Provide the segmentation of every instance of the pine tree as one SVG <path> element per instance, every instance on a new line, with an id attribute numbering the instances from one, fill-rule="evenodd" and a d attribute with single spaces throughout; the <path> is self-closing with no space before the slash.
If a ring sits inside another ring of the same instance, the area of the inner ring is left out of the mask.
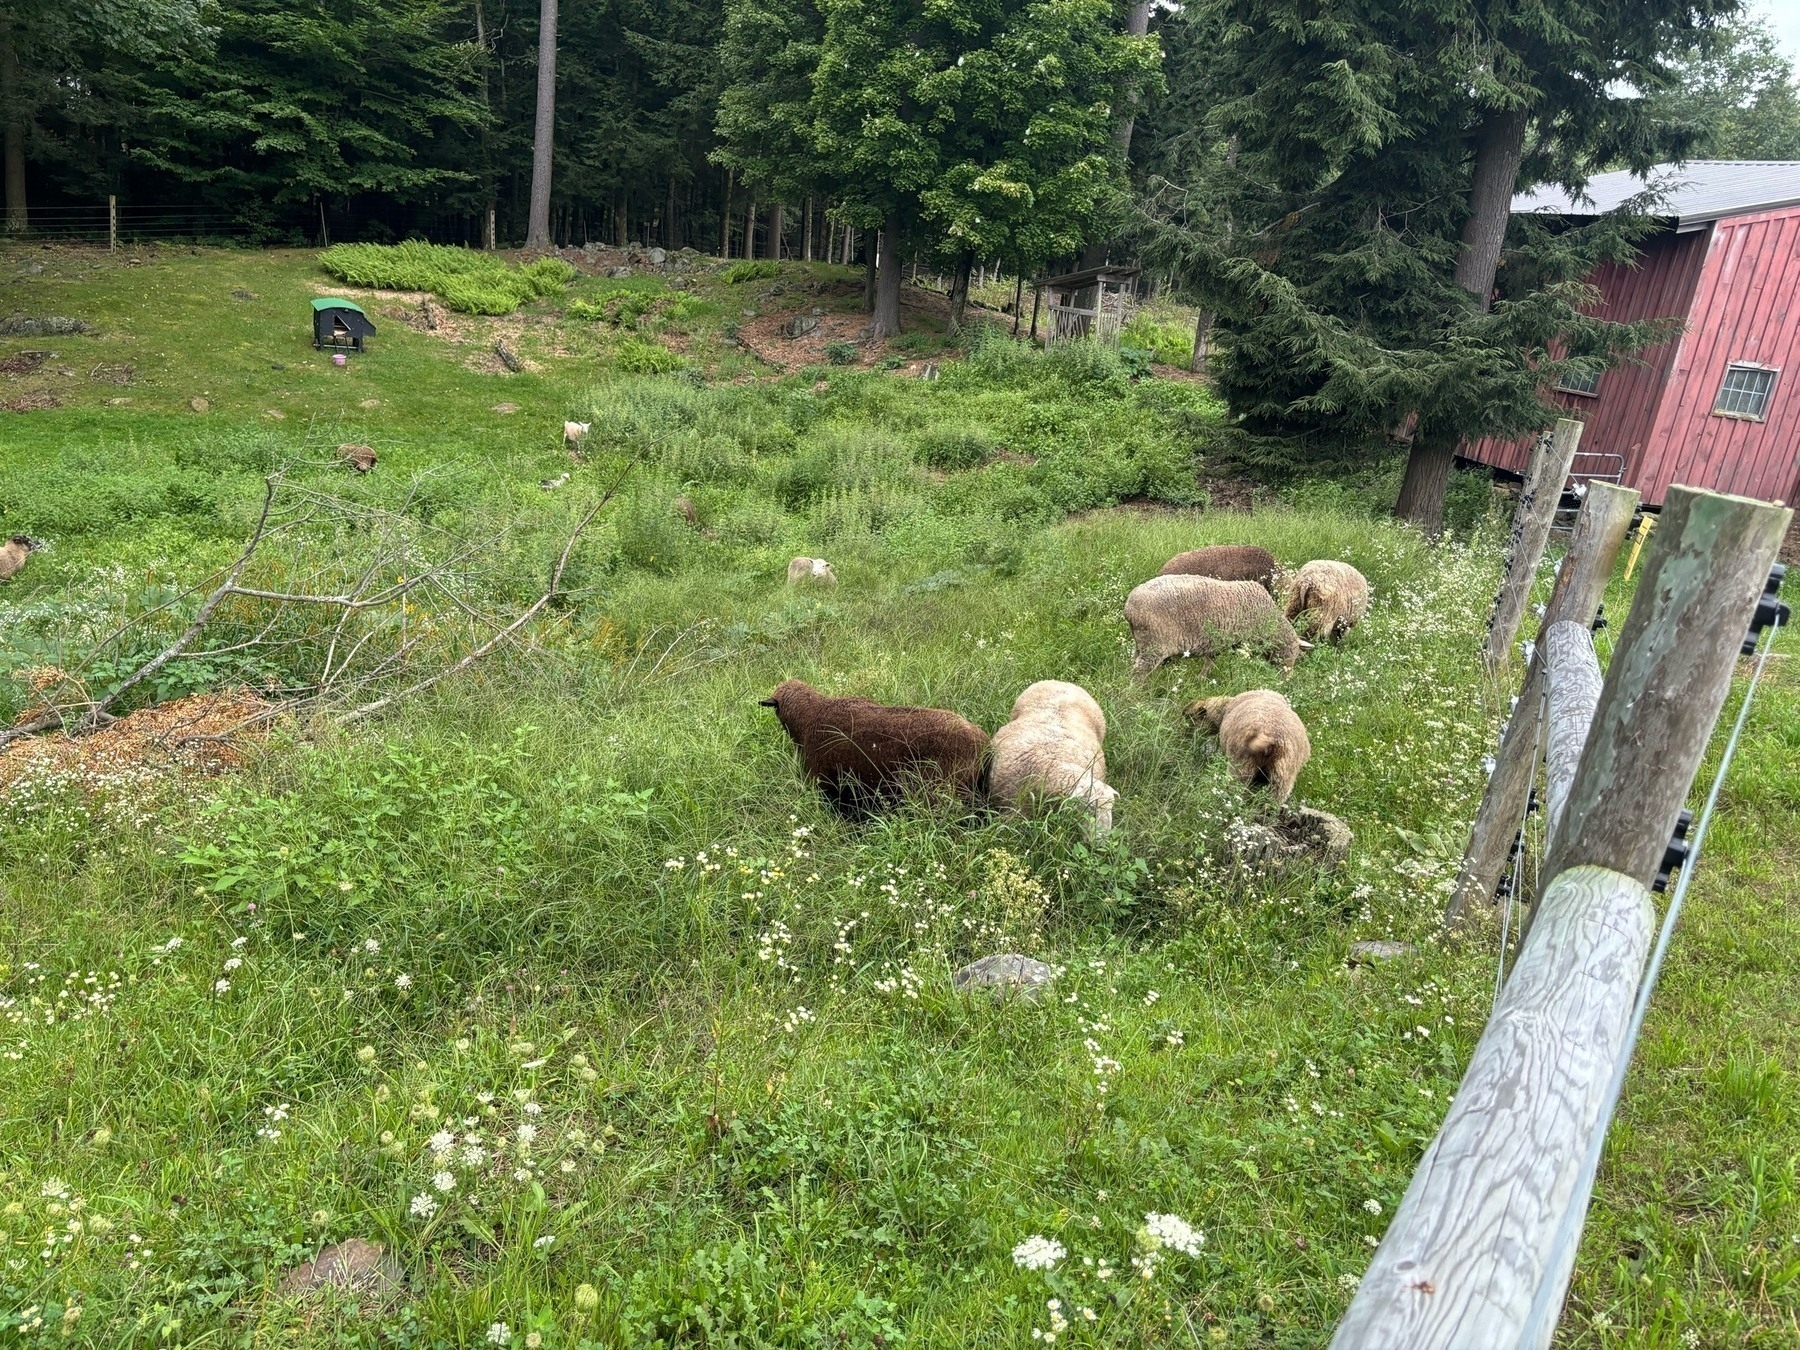
<path id="1" fill-rule="evenodd" d="M 1683 148 L 1683 129 L 1656 120 L 1623 82 L 1646 88 L 1669 78 L 1665 57 L 1731 3 L 1624 0 L 1578 5 L 1552 17 L 1539 5 L 1438 0 L 1429 5 L 1325 11 L 1302 0 L 1218 0 L 1223 34 L 1207 73 L 1221 95 L 1211 125 L 1241 148 L 1235 167 L 1215 177 L 1209 227 L 1176 220 L 1165 244 L 1220 315 L 1219 384 L 1245 429 L 1293 459 L 1354 452 L 1398 430 L 1413 443 L 1397 513 L 1435 531 L 1457 442 L 1486 435 L 1522 435 L 1551 416 L 1540 394 L 1565 359 L 1606 360 L 1652 339 L 1659 330 L 1601 324 L 1580 314 L 1585 269 L 1628 248 L 1630 225 L 1620 221 L 1557 239 L 1536 230 L 1516 236 L 1518 252 L 1498 267 L 1519 180 L 1577 182 L 1599 162 L 1646 164 Z"/>

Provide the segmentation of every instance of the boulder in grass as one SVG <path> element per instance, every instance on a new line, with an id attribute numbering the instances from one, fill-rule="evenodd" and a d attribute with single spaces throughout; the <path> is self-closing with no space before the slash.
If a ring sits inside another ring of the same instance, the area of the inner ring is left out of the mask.
<path id="1" fill-rule="evenodd" d="M 1055 978 L 1055 971 L 1045 963 L 1018 953 L 999 953 L 978 960 L 956 971 L 952 977 L 952 986 L 959 993 L 987 992 L 996 1002 L 1014 1001 L 1036 1002 L 1041 997 Z"/>
<path id="2" fill-rule="evenodd" d="M 1367 940 L 1351 944 L 1346 959 L 1346 964 L 1352 967 L 1371 966 L 1413 954 L 1417 949 L 1413 944 L 1391 940 Z"/>
<path id="3" fill-rule="evenodd" d="M 1242 865 L 1280 870 L 1303 866 L 1334 868 L 1347 862 L 1354 836 L 1345 821 L 1329 813 L 1309 807 L 1285 808 L 1272 824 L 1240 822 L 1228 829 L 1225 844 L 1229 855 Z"/>
<path id="4" fill-rule="evenodd" d="M 380 1245 L 357 1237 L 326 1247 L 312 1260 L 294 1268 L 282 1280 L 280 1290 L 284 1297 L 301 1298 L 327 1293 L 349 1294 L 361 1301 L 384 1302 L 399 1292 L 403 1284 L 404 1272 L 399 1262 Z"/>

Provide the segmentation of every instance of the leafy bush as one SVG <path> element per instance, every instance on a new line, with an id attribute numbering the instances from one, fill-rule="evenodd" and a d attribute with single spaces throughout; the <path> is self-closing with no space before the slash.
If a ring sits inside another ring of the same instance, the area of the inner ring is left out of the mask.
<path id="1" fill-rule="evenodd" d="M 841 366 L 854 364 L 858 358 L 859 350 L 856 344 L 846 341 L 833 341 L 825 345 L 824 353 L 830 364 Z"/>
<path id="2" fill-rule="evenodd" d="M 928 427 L 916 437 L 913 444 L 915 458 L 926 466 L 945 471 L 961 471 L 976 467 L 990 458 L 994 448 L 993 438 L 984 427 L 965 424 L 949 424 Z"/>
<path id="3" fill-rule="evenodd" d="M 680 356 L 656 343 L 629 337 L 619 345 L 615 353 L 615 362 L 619 370 L 629 374 L 669 374 L 680 370 L 685 363 Z"/>
<path id="4" fill-rule="evenodd" d="M 530 300 L 559 293 L 575 275 L 573 267 L 550 257 L 514 269 L 494 254 L 409 240 L 398 245 L 342 244 L 323 250 L 318 261 L 330 275 L 352 285 L 390 289 L 427 291 L 437 294 L 450 308 L 463 312 L 497 315 L 508 314 Z"/>
<path id="5" fill-rule="evenodd" d="M 1121 344 L 1144 351 L 1156 362 L 1185 369 L 1192 363 L 1194 327 L 1184 319 L 1161 317 L 1152 313 L 1139 311 L 1125 326 L 1121 334 Z"/>
<path id="6" fill-rule="evenodd" d="M 731 264 L 723 269 L 719 276 L 728 284 L 738 284 L 755 280 L 771 279 L 779 275 L 779 265 L 771 260 L 745 260 Z"/>

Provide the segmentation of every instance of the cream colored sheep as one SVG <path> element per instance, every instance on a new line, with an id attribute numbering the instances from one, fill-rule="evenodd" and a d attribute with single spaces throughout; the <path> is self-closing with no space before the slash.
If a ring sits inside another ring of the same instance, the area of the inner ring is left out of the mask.
<path id="1" fill-rule="evenodd" d="M 1095 836 L 1110 830 L 1117 791 L 1105 782 L 1106 766 L 1103 747 L 1107 719 L 1097 702 L 1079 685 L 1046 679 L 1028 686 L 1015 701 L 1012 718 L 993 735 L 988 798 L 999 805 L 1018 810 L 1028 810 L 1034 800 L 1076 800 L 1091 817 Z"/>
<path id="2" fill-rule="evenodd" d="M 797 557 L 790 561 L 787 571 L 787 581 L 789 585 L 809 583 L 831 586 L 837 584 L 837 579 L 830 563 L 823 558 Z"/>
<path id="3" fill-rule="evenodd" d="M 1370 603 L 1370 587 L 1364 575 L 1349 564 L 1334 560 L 1316 560 L 1302 565 L 1290 582 L 1285 610 L 1288 619 L 1318 637 L 1338 639 L 1365 616 Z"/>
<path id="4" fill-rule="evenodd" d="M 22 569 L 29 554 L 40 546 L 28 536 L 19 534 L 9 538 L 4 544 L 0 544 L 0 581 L 10 580 Z"/>
<path id="5" fill-rule="evenodd" d="M 1222 696 L 1195 701 L 1184 712 L 1189 721 L 1215 730 L 1234 776 L 1249 786 L 1268 785 L 1277 804 L 1284 803 L 1291 793 L 1298 775 L 1310 757 L 1311 747 L 1306 728 L 1284 696 L 1274 690 L 1258 689 L 1232 696 Z"/>
<path id="6" fill-rule="evenodd" d="M 1243 644 L 1260 650 L 1289 674 L 1300 652 L 1311 646 L 1300 641 L 1266 589 L 1255 581 L 1228 581 L 1189 575 L 1168 575 L 1155 577 L 1135 588 L 1127 598 L 1124 615 L 1132 630 L 1135 645 L 1134 674 L 1143 678 L 1166 660 L 1178 656 L 1200 657 L 1209 669 L 1213 658 Z"/>

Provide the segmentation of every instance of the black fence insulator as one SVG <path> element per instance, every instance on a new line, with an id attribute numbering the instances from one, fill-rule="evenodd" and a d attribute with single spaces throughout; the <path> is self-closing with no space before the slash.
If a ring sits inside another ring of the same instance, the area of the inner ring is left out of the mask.
<path id="1" fill-rule="evenodd" d="M 1597 632 L 1608 627 L 1608 620 L 1606 616 L 1604 603 L 1598 606 L 1595 618 L 1591 626 L 1591 631 Z"/>
<path id="2" fill-rule="evenodd" d="M 1772 624 L 1779 622 L 1785 628 L 1791 619 L 1790 607 L 1779 600 L 1778 594 L 1787 569 L 1785 564 L 1776 563 L 1772 568 L 1763 593 L 1759 599 L 1741 648 L 1741 656 L 1754 655 L 1761 632 Z"/>
<path id="3" fill-rule="evenodd" d="M 1666 849 L 1651 889 L 1658 894 L 1667 890 L 1672 874 L 1686 864 L 1691 852 L 1691 845 L 1686 838 L 1694 820 L 1693 812 L 1684 808 L 1679 814 L 1670 842 Z"/>
<path id="4" fill-rule="evenodd" d="M 1527 803 L 1525 808 L 1527 816 L 1537 813 L 1540 807 L 1540 801 L 1537 787 L 1533 785 L 1529 790 Z"/>

